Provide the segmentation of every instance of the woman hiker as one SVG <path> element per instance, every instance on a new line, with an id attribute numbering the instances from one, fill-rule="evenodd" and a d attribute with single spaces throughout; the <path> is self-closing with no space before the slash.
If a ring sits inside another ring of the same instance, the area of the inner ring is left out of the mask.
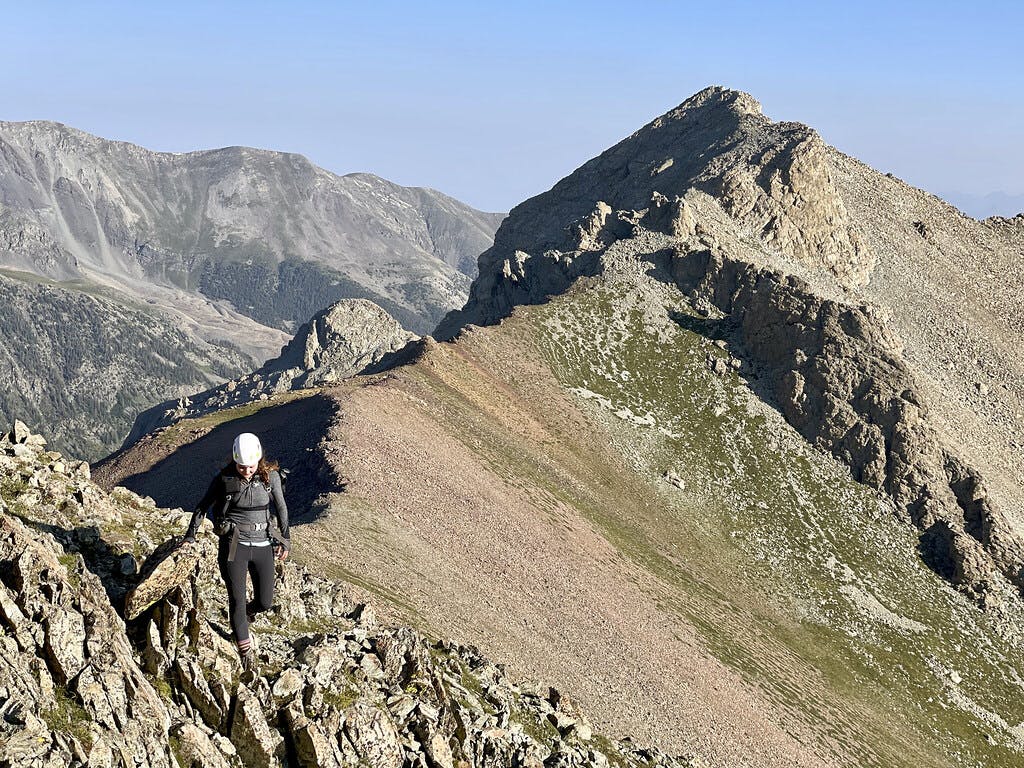
<path id="1" fill-rule="evenodd" d="M 193 544 L 201 522 L 210 508 L 214 508 L 214 527 L 219 536 L 218 565 L 228 591 L 230 619 L 244 672 L 252 673 L 256 670 L 249 625 L 256 614 L 271 609 L 275 578 L 274 558 L 287 559 L 290 546 L 287 508 L 284 500 L 278 463 L 265 459 L 259 439 L 253 433 L 242 433 L 233 442 L 233 461 L 214 478 L 194 513 L 182 544 Z M 270 529 L 272 500 L 281 536 L 278 542 L 273 541 Z M 246 604 L 247 572 L 253 576 L 254 600 Z"/>

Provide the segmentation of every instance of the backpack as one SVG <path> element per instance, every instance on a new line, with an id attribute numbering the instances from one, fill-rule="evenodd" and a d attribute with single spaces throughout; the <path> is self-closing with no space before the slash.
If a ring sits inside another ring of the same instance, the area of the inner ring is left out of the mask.
<path id="1" fill-rule="evenodd" d="M 215 511 L 213 522 L 215 532 L 221 536 L 231 534 L 234 526 L 228 518 L 228 513 L 235 498 L 242 489 L 242 480 L 237 475 L 229 474 L 220 474 L 223 485 L 223 502 L 220 508 Z M 278 472 L 283 493 L 287 477 L 291 470 L 279 467 Z M 268 495 L 272 495 L 272 489 L 270 483 L 263 483 Z M 268 505 L 267 514 L 268 531 L 270 528 L 270 514 Z"/>

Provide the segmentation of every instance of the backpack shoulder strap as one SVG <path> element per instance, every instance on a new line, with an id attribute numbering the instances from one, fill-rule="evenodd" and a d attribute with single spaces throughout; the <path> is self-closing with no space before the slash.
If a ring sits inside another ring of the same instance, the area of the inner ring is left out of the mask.
<path id="1" fill-rule="evenodd" d="M 229 500 L 239 493 L 241 489 L 241 480 L 237 476 L 229 475 L 221 475 L 225 495 Z"/>

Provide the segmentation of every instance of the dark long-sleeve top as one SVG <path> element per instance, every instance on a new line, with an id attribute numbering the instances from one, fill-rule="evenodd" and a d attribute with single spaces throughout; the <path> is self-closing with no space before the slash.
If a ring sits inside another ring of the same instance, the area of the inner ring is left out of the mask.
<path id="1" fill-rule="evenodd" d="M 239 476 L 235 476 L 240 487 L 227 512 L 227 519 L 234 523 L 266 523 L 271 516 L 266 509 L 272 505 L 285 549 L 290 548 L 290 541 L 287 506 L 284 499 L 280 476 L 277 471 L 269 471 L 270 489 L 256 475 L 248 482 Z M 194 540 L 202 520 L 211 508 L 216 513 L 224 503 L 225 481 L 220 474 L 213 479 L 194 512 L 186 534 L 186 540 Z M 251 544 L 269 543 L 270 530 L 248 531 L 239 529 L 239 541 Z M 234 472 L 230 469 L 225 472 Z"/>

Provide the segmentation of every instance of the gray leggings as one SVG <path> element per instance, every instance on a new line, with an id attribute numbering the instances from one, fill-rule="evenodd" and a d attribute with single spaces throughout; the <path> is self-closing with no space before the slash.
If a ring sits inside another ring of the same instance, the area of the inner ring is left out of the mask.
<path id="1" fill-rule="evenodd" d="M 259 613 L 270 609 L 273 601 L 275 574 L 274 551 L 272 546 L 251 546 L 239 544 L 236 548 L 235 560 L 228 563 L 228 556 L 231 536 L 222 536 L 219 541 L 218 560 L 220 571 L 228 590 L 230 618 L 236 641 L 244 641 L 249 638 L 249 624 L 246 612 Z M 254 588 L 254 600 L 248 606 L 246 602 L 247 573 L 251 574 Z"/>

